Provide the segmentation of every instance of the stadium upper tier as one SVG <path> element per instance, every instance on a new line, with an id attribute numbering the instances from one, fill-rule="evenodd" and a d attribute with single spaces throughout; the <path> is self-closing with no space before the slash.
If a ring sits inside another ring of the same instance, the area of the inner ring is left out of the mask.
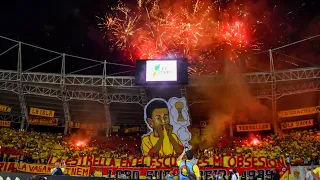
<path id="1" fill-rule="evenodd" d="M 134 77 L 126 76 L 109 76 L 67 75 L 31 72 L 23 72 L 20 79 L 17 71 L 0 70 L 0 104 L 12 106 L 12 114 L 1 115 L 1 119 L 12 120 L 19 123 L 21 116 L 21 106 L 19 96 L 20 82 L 22 86 L 22 93 L 25 97 L 26 107 L 39 107 L 56 111 L 56 116 L 63 118 L 65 113 L 62 101 L 64 96 L 68 103 L 71 119 L 75 121 L 105 121 L 105 111 L 104 104 L 105 102 L 110 105 L 111 118 L 113 123 L 126 124 L 144 124 L 143 117 L 143 104 L 154 97 L 160 97 L 167 98 L 175 96 L 179 97 L 187 95 L 190 106 L 191 104 L 204 102 L 208 99 L 196 91 L 197 87 L 223 85 L 231 82 L 225 82 L 222 75 L 212 76 L 190 76 L 189 81 L 189 85 L 185 87 L 168 87 L 164 88 L 150 87 L 146 88 L 144 87 L 136 86 Z M 277 85 L 276 94 L 277 98 L 287 95 L 318 91 L 320 87 L 320 80 L 320 67 L 312 67 L 310 68 L 305 68 L 274 71 Z M 272 73 L 264 72 L 241 74 L 246 79 L 244 83 L 248 84 L 253 94 L 259 98 L 266 98 L 270 99 L 272 95 L 271 85 L 272 81 Z M 62 83 L 65 88 L 61 88 Z"/>
<path id="2" fill-rule="evenodd" d="M 58 118 L 74 121 L 95 121 L 108 122 L 112 119 L 113 124 L 144 124 L 143 115 L 143 107 L 151 98 L 160 97 L 167 99 L 174 97 L 187 97 L 191 111 L 193 117 L 192 107 L 198 108 L 196 112 L 202 111 L 201 105 L 193 106 L 193 104 L 208 101 L 207 95 L 198 89 L 205 89 L 211 93 L 215 93 L 215 88 L 219 87 L 236 85 L 241 86 L 245 84 L 253 95 L 259 98 L 271 99 L 273 113 L 282 108 L 275 105 L 277 100 L 281 97 L 288 95 L 320 91 L 320 67 L 310 67 L 293 69 L 279 70 L 275 67 L 290 68 L 288 63 L 276 65 L 272 62 L 282 62 L 285 57 L 276 51 L 289 45 L 261 52 L 262 58 L 255 57 L 266 70 L 261 70 L 260 66 L 252 69 L 265 72 L 234 74 L 237 80 L 229 80 L 225 75 L 189 76 L 189 86 L 151 87 L 136 86 L 134 77 L 128 76 L 108 76 L 109 70 L 116 66 L 130 67 L 131 71 L 135 67 L 125 64 L 120 64 L 86 58 L 58 52 L 0 36 L 1 43 L 0 50 L 1 60 L 5 61 L 0 68 L 0 104 L 13 107 L 11 113 L 0 113 L 0 120 L 11 120 L 19 123 L 23 117 L 27 118 L 29 107 L 36 107 L 53 110 Z M 97 73 L 102 75 L 83 75 L 75 74 L 91 68 L 100 68 L 97 70 L 93 70 L 91 74 Z M 40 67 L 56 73 L 38 73 Z M 73 69 L 75 64 L 81 65 L 82 69 Z M 315 36 L 299 41 L 300 43 L 319 36 Z"/>
<path id="3" fill-rule="evenodd" d="M 137 87 L 135 84 L 135 78 L 131 76 L 112 76 L 82 75 L 65 75 L 65 80 L 64 84 L 69 85 L 73 85 L 90 86 L 99 87 L 104 86 L 103 82 L 105 79 L 105 86 L 112 87 L 119 87 L 124 88 Z M 310 67 L 306 68 L 289 69 L 285 70 L 275 71 L 275 77 L 277 82 L 287 81 L 294 80 L 304 80 L 309 79 L 320 78 L 320 67 Z M 63 76 L 61 74 L 57 74 L 30 72 L 23 72 L 21 76 L 21 81 L 25 83 L 53 84 L 61 84 Z M 198 76 L 194 75 L 189 77 L 189 86 L 195 86 L 212 85 L 216 84 L 223 75 L 207 75 L 209 76 L 201 75 Z M 272 72 L 257 72 L 255 73 L 247 73 L 241 74 L 247 83 L 272 83 Z M 4 70 L 0 70 L 0 81 L 7 81 L 14 82 L 19 81 L 19 75 L 17 71 Z"/>

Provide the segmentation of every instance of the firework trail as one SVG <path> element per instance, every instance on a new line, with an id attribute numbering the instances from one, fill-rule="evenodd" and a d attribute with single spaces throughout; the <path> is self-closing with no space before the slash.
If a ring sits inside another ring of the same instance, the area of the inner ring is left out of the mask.
<path id="1" fill-rule="evenodd" d="M 219 72 L 219 63 L 227 59 L 234 62 L 239 56 L 248 52 L 257 51 L 261 50 L 261 43 L 256 39 L 251 38 L 256 34 L 258 26 L 262 24 L 262 20 L 254 19 L 253 15 L 248 12 L 247 6 L 236 1 L 227 1 L 217 0 L 213 3 L 200 0 L 187 1 L 180 3 L 164 0 L 138 0 L 135 5 L 122 3 L 120 0 L 116 6 L 112 8 L 112 12 L 107 14 L 103 17 L 99 17 L 99 27 L 105 32 L 105 36 L 113 45 L 112 49 L 116 49 L 122 51 L 125 56 L 132 60 L 141 59 L 156 59 L 185 57 L 189 59 L 193 73 L 199 74 L 206 73 L 210 74 Z M 247 65 L 249 57 L 243 59 Z"/>

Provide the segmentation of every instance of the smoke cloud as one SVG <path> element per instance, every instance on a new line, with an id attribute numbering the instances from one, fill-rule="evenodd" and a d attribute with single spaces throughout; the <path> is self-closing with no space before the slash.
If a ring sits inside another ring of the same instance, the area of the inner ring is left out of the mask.
<path id="1" fill-rule="evenodd" d="M 202 88 L 197 88 L 198 93 L 200 93 L 209 101 L 205 106 L 209 113 L 209 121 L 205 130 L 205 136 L 207 141 L 211 141 L 221 136 L 228 135 L 224 133 L 227 124 L 231 122 L 234 124 L 246 123 L 250 123 L 269 122 L 271 115 L 270 111 L 267 106 L 263 105 L 258 99 L 251 94 L 250 88 L 246 83 L 238 68 L 231 63 L 226 65 L 224 74 L 221 79 L 216 82 L 214 86 L 205 86 Z M 204 84 L 207 82 L 201 82 Z"/>

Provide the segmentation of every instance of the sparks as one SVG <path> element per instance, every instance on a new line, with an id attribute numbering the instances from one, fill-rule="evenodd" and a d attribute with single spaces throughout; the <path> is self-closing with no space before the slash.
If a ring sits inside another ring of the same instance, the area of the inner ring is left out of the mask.
<path id="1" fill-rule="evenodd" d="M 197 62 L 197 65 L 193 66 L 191 72 L 201 72 L 206 71 L 211 74 L 217 72 L 217 66 L 207 65 L 208 63 L 218 61 L 220 58 L 219 53 L 224 52 L 224 56 L 230 57 L 230 59 L 234 59 L 242 53 L 247 51 L 246 49 L 253 47 L 258 50 L 258 45 L 252 46 L 250 45 L 248 34 L 251 29 L 247 27 L 245 21 L 248 14 L 242 8 L 238 7 L 226 10 L 222 10 L 219 2 L 209 3 L 199 0 L 171 5 L 166 3 L 162 0 L 138 0 L 136 6 L 131 6 L 119 1 L 117 6 L 112 8 L 112 13 L 106 15 L 102 18 L 98 17 L 100 21 L 99 26 L 105 33 L 107 39 L 111 41 L 113 45 L 112 49 L 116 49 L 125 53 L 131 60 L 140 59 L 163 58 L 170 56 L 188 58 L 191 62 Z"/>

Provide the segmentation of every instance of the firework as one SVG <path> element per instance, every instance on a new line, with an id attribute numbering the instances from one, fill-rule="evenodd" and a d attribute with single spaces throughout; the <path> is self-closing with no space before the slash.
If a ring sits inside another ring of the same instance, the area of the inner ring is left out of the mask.
<path id="1" fill-rule="evenodd" d="M 141 59 L 175 57 L 185 57 L 195 61 L 205 63 L 209 60 L 211 62 L 216 60 L 217 56 L 216 52 L 222 49 L 227 50 L 230 57 L 237 57 L 249 44 L 247 37 L 248 30 L 242 21 L 248 14 L 238 7 L 222 11 L 219 0 L 214 3 L 209 3 L 199 0 L 188 2 L 170 4 L 160 0 L 138 0 L 135 6 L 123 4 L 120 0 L 117 6 L 112 8 L 112 13 L 107 15 L 101 19 L 99 26 L 103 29 L 106 34 L 106 38 L 113 42 L 115 48 L 124 52 L 132 59 Z"/>
<path id="2" fill-rule="evenodd" d="M 237 1 L 225 1 L 217 0 L 213 3 L 209 3 L 199 0 L 172 3 L 172 1 L 160 0 L 138 0 L 136 4 L 125 4 L 119 1 L 117 6 L 112 8 L 111 13 L 106 15 L 100 19 L 99 27 L 105 32 L 106 37 L 113 45 L 112 49 L 116 49 L 122 51 L 130 60 L 143 59 L 184 57 L 189 59 L 191 66 L 190 72 L 201 74 L 202 73 L 217 73 L 221 67 L 219 63 L 228 59 L 234 62 L 241 55 L 249 52 L 261 50 L 261 43 L 252 40 L 251 38 L 256 32 L 258 26 L 263 24 L 262 20 L 254 19 L 243 4 L 237 4 Z M 248 58 L 244 58 L 244 62 L 248 64 Z"/>

